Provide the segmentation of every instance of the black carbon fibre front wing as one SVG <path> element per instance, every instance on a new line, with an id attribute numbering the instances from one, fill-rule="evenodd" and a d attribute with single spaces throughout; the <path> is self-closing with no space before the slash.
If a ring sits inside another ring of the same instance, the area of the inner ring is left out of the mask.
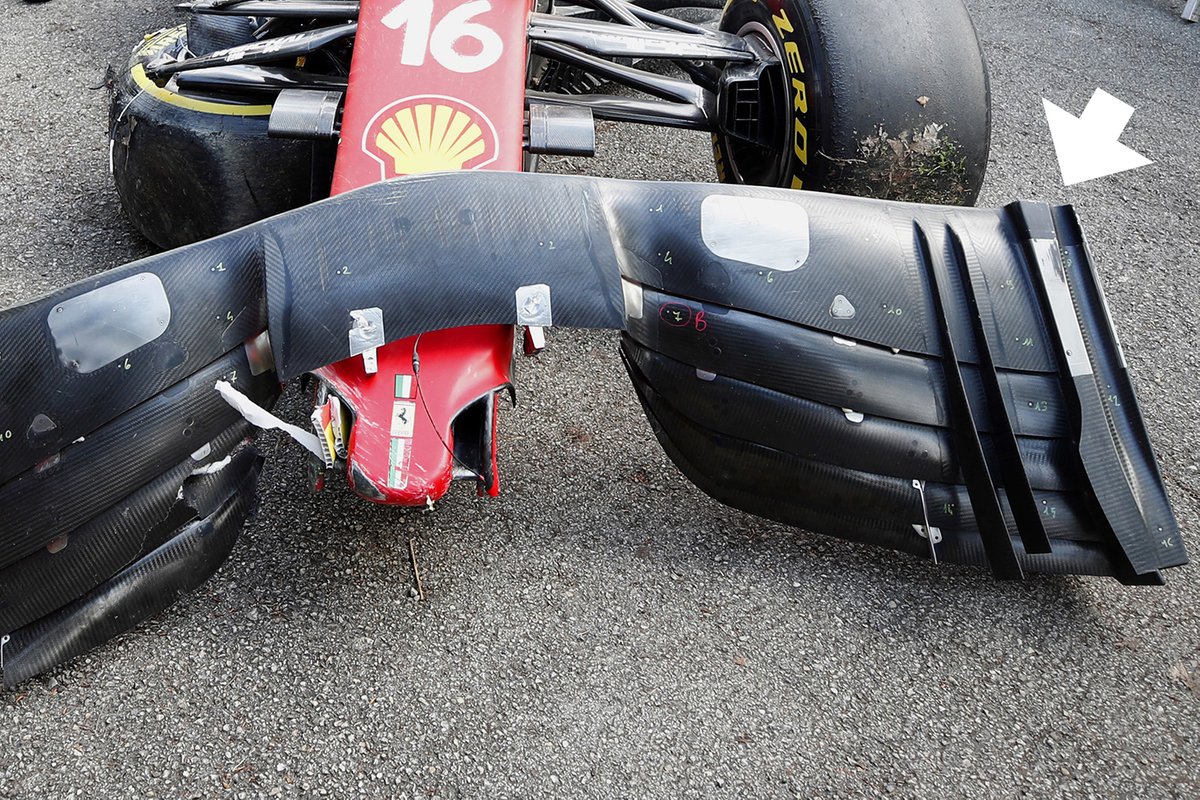
<path id="1" fill-rule="evenodd" d="M 8 431 L 0 451 L 0 493 L 9 512 L 0 523 L 0 630 L 8 684 L 46 667 L 130 626 L 218 568 L 249 505 L 258 464 L 239 456 L 243 425 L 211 387 L 222 376 L 266 406 L 278 393 L 278 380 L 241 343 L 267 329 L 279 378 L 288 379 L 348 356 L 353 311 L 380 308 L 388 341 L 429 330 L 492 322 L 621 329 L 625 363 L 661 442 L 682 470 L 705 491 L 737 508 L 811 529 L 948 561 L 989 566 L 999 578 L 1016 578 L 1028 571 L 1114 575 L 1125 582 L 1162 582 L 1158 571 L 1187 561 L 1081 231 L 1071 208 L 1022 203 L 996 210 L 924 206 L 758 188 L 502 173 L 449 173 L 372 185 L 198 244 L 142 260 L 1 313 L 0 402 Z M 187 502 L 200 479 L 217 484 L 203 502 Z M 88 483 L 84 473 L 115 463 L 105 480 Z M 125 610 L 119 618 L 87 610 L 95 604 Z"/>

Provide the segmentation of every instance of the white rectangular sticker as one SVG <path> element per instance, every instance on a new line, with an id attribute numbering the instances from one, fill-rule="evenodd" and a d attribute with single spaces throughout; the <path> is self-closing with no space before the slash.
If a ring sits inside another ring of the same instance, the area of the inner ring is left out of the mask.
<path id="1" fill-rule="evenodd" d="M 416 404 L 410 401 L 396 400 L 393 404 L 393 409 L 390 432 L 392 437 L 413 438 Z"/>
<path id="2" fill-rule="evenodd" d="M 810 226 L 807 211 L 798 201 L 713 194 L 704 198 L 701 205 L 701 234 L 706 247 L 716 256 L 774 271 L 787 272 L 800 268 L 808 259 L 810 247 Z"/>

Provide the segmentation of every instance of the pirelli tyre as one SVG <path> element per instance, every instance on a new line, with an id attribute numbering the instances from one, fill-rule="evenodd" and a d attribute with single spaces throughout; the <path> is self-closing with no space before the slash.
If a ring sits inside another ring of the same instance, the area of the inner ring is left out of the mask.
<path id="1" fill-rule="evenodd" d="M 129 219 L 144 236 L 165 249 L 207 238 L 328 195 L 334 149 L 333 143 L 271 138 L 266 134 L 272 101 L 263 98 L 181 92 L 173 79 L 161 85 L 150 80 L 142 67 L 147 60 L 164 53 L 179 56 L 188 51 L 189 26 L 183 25 L 152 34 L 135 48 L 114 90 L 110 111 L 112 169 L 117 191 Z M 193 16 L 192 36 L 203 34 L 204 47 L 232 44 L 243 32 L 205 27 L 211 21 Z"/>
<path id="2" fill-rule="evenodd" d="M 763 128 L 738 130 L 731 124 L 713 138 L 717 173 L 722 181 L 919 202 L 968 205 L 974 203 L 984 176 L 990 141 L 990 95 L 987 75 L 974 27 L 962 0 L 923 0 L 911 4 L 888 0 L 731 0 L 723 13 L 720 29 L 751 39 L 752 45 L 773 55 L 781 66 L 765 73 L 758 87 L 757 116 Z M 721 99 L 731 107 L 732 95 Z"/>

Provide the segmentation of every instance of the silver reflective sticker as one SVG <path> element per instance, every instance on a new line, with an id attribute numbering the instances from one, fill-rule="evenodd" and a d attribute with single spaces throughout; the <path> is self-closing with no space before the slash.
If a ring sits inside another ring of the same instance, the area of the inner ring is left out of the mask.
<path id="1" fill-rule="evenodd" d="M 809 218 L 804 208 L 795 201 L 713 194 L 703 198 L 701 209 L 701 234 L 705 245 L 716 256 L 776 271 L 792 271 L 802 266 L 808 258 L 810 243 Z"/>
<path id="2" fill-rule="evenodd" d="M 171 316 L 170 305 L 162 283 L 157 275 L 148 272 L 131 276 L 62 302 L 51 308 L 47 321 L 61 364 L 76 372 L 86 374 L 112 363 L 159 337 L 168 327 Z"/>
<path id="3" fill-rule="evenodd" d="M 271 347 L 268 331 L 264 331 L 244 343 L 245 350 L 252 375 L 256 376 L 264 373 L 274 368 L 273 353 Z"/>
<path id="4" fill-rule="evenodd" d="M 545 284 L 534 284 L 518 287 L 515 294 L 517 324 L 529 326 L 552 327 L 551 288 Z"/>
<path id="5" fill-rule="evenodd" d="M 348 335 L 350 356 L 353 357 L 386 344 L 382 310 L 377 307 L 350 310 L 351 324 Z"/>
<path id="6" fill-rule="evenodd" d="M 1071 293 L 1066 278 L 1065 269 L 1060 257 L 1057 242 L 1051 239 L 1033 239 L 1032 243 L 1037 266 L 1042 276 L 1051 313 L 1051 321 L 1058 331 L 1070 375 L 1074 377 L 1092 375 L 1093 371 Z"/>

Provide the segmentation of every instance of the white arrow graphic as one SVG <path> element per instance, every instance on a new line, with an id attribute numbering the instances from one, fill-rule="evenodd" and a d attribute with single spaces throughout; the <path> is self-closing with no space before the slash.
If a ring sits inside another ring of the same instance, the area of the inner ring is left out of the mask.
<path id="1" fill-rule="evenodd" d="M 1097 87 L 1082 114 L 1077 118 L 1044 98 L 1042 100 L 1064 183 L 1068 186 L 1085 181 L 1144 166 L 1153 162 L 1118 141 L 1134 111 L 1133 107 Z"/>

